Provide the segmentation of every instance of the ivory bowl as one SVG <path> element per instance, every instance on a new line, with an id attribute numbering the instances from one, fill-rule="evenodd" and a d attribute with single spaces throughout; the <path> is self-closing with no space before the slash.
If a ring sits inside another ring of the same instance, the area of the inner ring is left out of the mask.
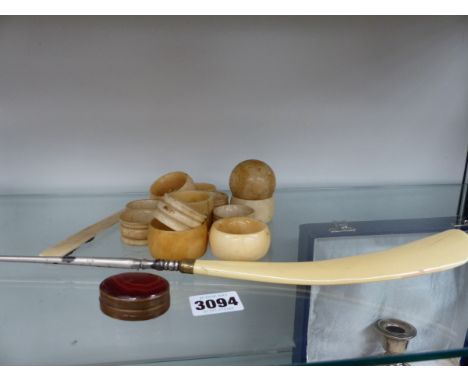
<path id="1" fill-rule="evenodd" d="M 187 173 L 178 171 L 176 172 L 171 172 L 164 175 L 159 178 L 151 185 L 150 190 L 150 194 L 151 198 L 155 198 L 164 196 L 164 194 L 172 192 L 179 190 L 193 190 L 195 187 L 192 179 Z"/>
<path id="2" fill-rule="evenodd" d="M 253 218 L 257 219 L 265 223 L 269 223 L 273 218 L 275 210 L 275 204 L 274 197 L 262 200 L 247 200 L 239 198 L 233 196 L 231 199 L 231 204 L 243 205 L 251 207 L 254 211 Z"/>
<path id="3" fill-rule="evenodd" d="M 195 228 L 183 231 L 174 231 L 156 219 L 153 219 L 149 225 L 148 234 L 148 247 L 151 254 L 155 259 L 175 260 L 192 259 L 196 259 L 202 257 L 206 252 L 208 241 L 208 234 L 207 221 Z"/>
<path id="4" fill-rule="evenodd" d="M 271 239 L 270 231 L 267 225 L 260 221 L 246 217 L 233 217 L 218 220 L 213 223 L 210 231 L 209 240 L 211 251 L 214 256 L 223 260 L 238 261 L 254 261 L 260 259 L 266 255 L 270 247 Z"/>
<path id="5" fill-rule="evenodd" d="M 227 204 L 228 205 L 219 206 L 213 209 L 213 220 L 215 221 L 223 218 L 236 217 L 243 217 L 241 216 L 249 217 L 253 217 L 255 211 L 250 207 L 245 205 Z"/>

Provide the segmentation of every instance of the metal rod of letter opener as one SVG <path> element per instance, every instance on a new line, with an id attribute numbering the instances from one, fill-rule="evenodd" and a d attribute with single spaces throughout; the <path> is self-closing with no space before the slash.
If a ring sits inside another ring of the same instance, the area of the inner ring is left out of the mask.
<path id="1" fill-rule="evenodd" d="M 179 271 L 185 273 L 191 273 L 189 272 L 184 272 L 193 262 L 189 260 L 185 261 L 151 260 L 142 259 L 120 258 L 102 258 L 65 256 L 67 257 L 43 256 L 38 257 L 34 256 L 0 256 L 0 262 L 29 263 L 45 264 L 68 265 L 113 268 L 142 270 L 147 269 L 175 271 Z"/>

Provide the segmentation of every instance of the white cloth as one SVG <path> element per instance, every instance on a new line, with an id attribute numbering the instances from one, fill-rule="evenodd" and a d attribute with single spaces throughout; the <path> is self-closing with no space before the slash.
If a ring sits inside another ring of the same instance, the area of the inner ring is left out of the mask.
<path id="1" fill-rule="evenodd" d="M 413 278 L 374 283 L 345 286 L 319 286 L 311 288 L 307 345 L 307 358 L 308 362 L 359 357 L 384 353 L 380 336 L 372 326 L 380 318 L 394 318 L 406 321 L 416 327 L 418 334 L 409 344 L 408 352 L 430 351 L 463 347 L 466 331 L 468 327 L 468 300 L 467 296 L 468 278 L 468 267 L 464 266 L 450 270 Z M 429 234 L 400 234 L 396 235 L 383 235 L 316 239 L 314 247 L 314 261 L 354 255 L 367 252 L 383 250 L 422 238 Z"/>

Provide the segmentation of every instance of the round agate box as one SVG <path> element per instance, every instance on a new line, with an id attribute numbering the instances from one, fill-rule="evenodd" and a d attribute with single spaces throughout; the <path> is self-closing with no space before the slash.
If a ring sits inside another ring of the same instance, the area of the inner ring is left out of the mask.
<path id="1" fill-rule="evenodd" d="M 163 314 L 168 310 L 170 305 L 169 284 L 167 280 L 161 277 L 149 273 L 139 272 L 129 272 L 115 275 L 104 280 L 100 285 L 100 308 L 103 313 L 115 319 L 130 321 L 148 320 L 159 316 Z"/>

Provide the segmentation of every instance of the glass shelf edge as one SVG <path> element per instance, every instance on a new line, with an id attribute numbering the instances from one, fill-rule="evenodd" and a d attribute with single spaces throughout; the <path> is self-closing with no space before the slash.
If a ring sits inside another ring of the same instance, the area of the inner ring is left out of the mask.
<path id="1" fill-rule="evenodd" d="M 295 364 L 295 366 L 374 366 L 391 364 L 402 363 L 418 362 L 435 360 L 461 357 L 468 356 L 468 348 L 461 348 L 459 349 L 413 353 L 407 353 L 400 355 L 382 355 L 359 358 L 352 358 L 339 360 L 335 360 L 307 362 L 303 364 Z"/>

